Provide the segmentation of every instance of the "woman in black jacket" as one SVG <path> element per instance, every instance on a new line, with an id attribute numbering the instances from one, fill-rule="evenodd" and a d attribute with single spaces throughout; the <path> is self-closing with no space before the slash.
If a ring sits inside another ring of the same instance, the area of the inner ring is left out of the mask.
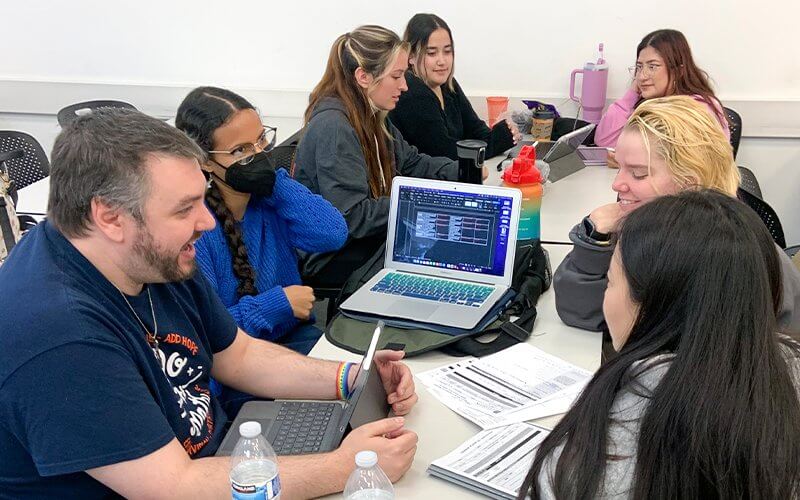
<path id="1" fill-rule="evenodd" d="M 417 147 L 420 152 L 433 156 L 444 156 L 457 160 L 456 142 L 465 139 L 478 139 L 487 142 L 486 158 L 495 156 L 512 147 L 521 136 L 513 123 L 507 120 L 501 120 L 491 129 L 478 117 L 460 86 L 453 77 L 454 51 L 451 30 L 443 20 L 434 14 L 417 14 L 409 21 L 403 39 L 410 44 L 410 69 L 406 74 L 408 89 L 401 97 L 394 110 L 389 113 L 390 120 L 400 131 L 408 143 Z"/>

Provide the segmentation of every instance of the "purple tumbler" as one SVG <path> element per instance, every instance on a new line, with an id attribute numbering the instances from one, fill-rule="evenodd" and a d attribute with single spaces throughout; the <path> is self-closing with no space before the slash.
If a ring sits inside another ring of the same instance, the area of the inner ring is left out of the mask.
<path id="1" fill-rule="evenodd" d="M 570 79 L 570 97 L 572 100 L 580 103 L 582 110 L 582 118 L 586 121 L 592 123 L 598 123 L 602 116 L 606 100 L 608 70 L 608 66 L 603 58 L 603 43 L 599 45 L 600 57 L 596 63 L 587 63 L 581 71 L 577 69 L 572 71 Z M 579 99 L 575 94 L 575 78 L 578 73 L 582 74 L 581 95 Z"/>

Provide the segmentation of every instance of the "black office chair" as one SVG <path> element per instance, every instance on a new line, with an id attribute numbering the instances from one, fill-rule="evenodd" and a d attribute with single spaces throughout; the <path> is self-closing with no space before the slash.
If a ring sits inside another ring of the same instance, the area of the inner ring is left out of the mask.
<path id="1" fill-rule="evenodd" d="M 738 167 L 740 174 L 740 188 L 761 199 L 763 199 L 762 190 L 761 192 L 760 186 L 753 172 L 746 167 L 740 166 Z"/>
<path id="2" fill-rule="evenodd" d="M 42 179 L 49 175 L 49 162 L 44 150 L 37 140 L 27 133 L 16 131 L 0 131 L 0 152 L 15 152 L 19 150 L 24 151 L 23 155 L 15 154 L 13 158 L 8 158 L 5 162 L 9 176 L 14 181 L 16 189 L 21 189 Z"/>
<path id="3" fill-rule="evenodd" d="M 296 146 L 292 145 L 280 145 L 274 147 L 270 152 L 275 163 L 275 168 L 284 168 L 291 174 L 292 172 L 294 159 L 296 151 Z"/>
<path id="4" fill-rule="evenodd" d="M 136 110 L 136 107 L 126 102 L 114 100 L 94 100 L 72 104 L 60 110 L 57 115 L 57 121 L 62 128 L 74 121 L 81 115 L 90 113 L 94 110 L 104 108 L 123 108 Z"/>
<path id="5" fill-rule="evenodd" d="M 759 216 L 762 220 L 772 236 L 776 244 L 782 249 L 786 249 L 786 243 L 783 229 L 777 214 L 769 204 L 760 198 L 743 189 L 738 189 L 737 194 L 738 198 L 753 209 Z"/>
<path id="6" fill-rule="evenodd" d="M 18 160 L 24 158 L 25 151 L 20 149 L 10 151 L 0 152 L 0 175 L 8 175 L 8 168 L 7 164 L 9 160 Z M 28 230 L 35 226 L 39 222 L 31 215 L 17 212 L 17 217 L 19 221 L 20 232 L 24 234 Z M 15 208 L 18 203 L 18 189 L 15 181 L 9 177 L 10 183 L 8 187 L 8 193 Z"/>
<path id="7" fill-rule="evenodd" d="M 740 115 L 734 110 L 730 108 L 724 107 L 724 111 L 729 123 L 730 137 L 730 142 L 732 146 L 734 159 L 736 158 L 740 142 L 742 131 L 742 120 Z"/>

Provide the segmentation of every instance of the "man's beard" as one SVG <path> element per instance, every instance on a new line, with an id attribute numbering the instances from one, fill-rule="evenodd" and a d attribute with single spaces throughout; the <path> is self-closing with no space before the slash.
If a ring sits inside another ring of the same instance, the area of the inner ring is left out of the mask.
<path id="1" fill-rule="evenodd" d="M 180 250 L 172 254 L 157 245 L 152 235 L 147 228 L 142 225 L 140 228 L 140 239 L 133 245 L 133 253 L 141 259 L 142 271 L 149 276 L 144 282 L 178 282 L 191 278 L 196 271 L 196 261 L 192 261 L 190 269 L 183 271 L 178 262 Z"/>

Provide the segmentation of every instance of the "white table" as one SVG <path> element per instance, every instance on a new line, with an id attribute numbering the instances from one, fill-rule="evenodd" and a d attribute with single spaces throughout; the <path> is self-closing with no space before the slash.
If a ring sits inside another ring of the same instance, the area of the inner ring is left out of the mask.
<path id="1" fill-rule="evenodd" d="M 425 471 L 432 461 L 443 456 L 477 433 L 481 428 L 448 409 L 428 392 L 417 379 L 416 386 L 420 401 L 406 419 L 406 426 L 419 435 L 418 449 L 411 469 L 395 486 L 396 498 L 482 498 L 477 494 L 448 482 L 428 476 Z M 601 336 L 598 332 L 589 332 L 569 327 L 563 324 L 556 314 L 553 291 L 549 290 L 541 296 L 537 306 L 538 315 L 529 344 L 593 372 L 600 366 Z M 436 351 L 411 358 L 406 361 L 414 374 L 454 362 L 457 359 Z M 360 356 L 335 347 L 323 337 L 311 352 L 311 356 L 328 359 L 358 361 Z M 564 245 L 546 245 L 554 270 L 572 247 Z M 552 427 L 561 416 L 555 416 L 534 421 L 546 427 Z"/>

